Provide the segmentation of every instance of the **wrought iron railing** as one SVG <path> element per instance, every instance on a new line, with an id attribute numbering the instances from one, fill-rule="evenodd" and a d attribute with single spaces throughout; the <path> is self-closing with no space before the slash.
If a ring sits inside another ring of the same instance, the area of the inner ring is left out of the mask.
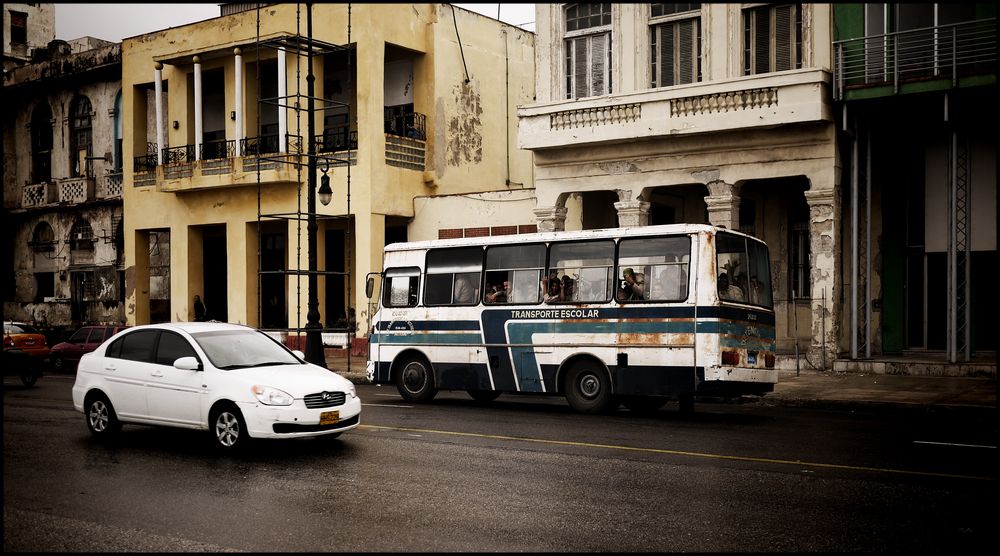
<path id="1" fill-rule="evenodd" d="M 163 164 L 172 164 L 189 163 L 194 162 L 195 156 L 195 145 L 185 145 L 178 147 L 169 147 L 162 150 Z"/>
<path id="2" fill-rule="evenodd" d="M 414 112 L 401 114 L 393 110 L 392 107 L 387 107 L 385 112 L 384 127 L 384 132 L 387 134 L 421 140 L 426 140 L 426 115 Z"/>
<path id="3" fill-rule="evenodd" d="M 254 156 L 262 154 L 267 154 L 279 152 L 279 137 L 276 133 L 271 135 L 265 135 L 257 137 L 249 137 L 241 140 L 241 151 L 244 156 Z"/>
<path id="4" fill-rule="evenodd" d="M 298 135 L 287 134 L 286 136 L 288 144 L 287 150 L 289 153 L 296 154 L 304 152 L 302 140 L 302 136 Z"/>
<path id="5" fill-rule="evenodd" d="M 347 150 L 357 150 L 357 131 L 351 131 L 346 128 L 327 129 L 323 134 L 315 136 L 316 152 L 321 153 L 337 152 Z"/>
<path id="6" fill-rule="evenodd" d="M 931 79 L 950 79 L 955 87 L 960 77 L 996 72 L 996 17 L 974 21 L 858 38 L 834 42 L 835 56 L 835 99 L 841 99 L 845 88 L 892 85 L 897 93 L 901 83 Z"/>
<path id="7" fill-rule="evenodd" d="M 147 148 L 145 156 L 134 157 L 134 162 L 133 171 L 137 173 L 154 171 L 157 165 L 157 147 L 158 149 L 157 143 L 147 142 Z"/>
<path id="8" fill-rule="evenodd" d="M 201 143 L 201 160 L 207 160 L 234 158 L 236 150 L 236 140 L 214 140 Z"/>

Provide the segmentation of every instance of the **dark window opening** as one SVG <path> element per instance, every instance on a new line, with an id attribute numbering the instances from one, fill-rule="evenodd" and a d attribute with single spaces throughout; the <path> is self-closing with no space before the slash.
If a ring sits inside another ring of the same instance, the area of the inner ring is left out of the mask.
<path id="1" fill-rule="evenodd" d="M 32 183 L 48 182 L 51 178 L 51 159 L 53 144 L 52 114 L 49 106 L 46 102 L 42 102 L 33 110 L 31 124 L 31 160 L 32 168 L 31 179 Z"/>
<path id="2" fill-rule="evenodd" d="M 55 293 L 55 274 L 52 272 L 43 272 L 39 273 L 35 273 L 35 294 L 34 303 L 44 303 L 46 297 L 54 297 Z"/>
<path id="3" fill-rule="evenodd" d="M 27 13 L 10 11 L 10 20 L 11 24 L 10 31 L 10 41 L 11 45 L 27 45 Z"/>

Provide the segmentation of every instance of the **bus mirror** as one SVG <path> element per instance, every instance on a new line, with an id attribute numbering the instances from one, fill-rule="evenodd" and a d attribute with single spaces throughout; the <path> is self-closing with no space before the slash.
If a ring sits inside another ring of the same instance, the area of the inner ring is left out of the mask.
<path id="1" fill-rule="evenodd" d="M 369 276 L 366 283 L 366 298 L 371 299 L 374 289 L 374 278 Z"/>

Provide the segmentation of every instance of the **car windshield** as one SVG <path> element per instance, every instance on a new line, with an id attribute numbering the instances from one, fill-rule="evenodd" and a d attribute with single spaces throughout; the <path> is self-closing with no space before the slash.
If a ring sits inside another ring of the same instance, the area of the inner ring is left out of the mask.
<path id="1" fill-rule="evenodd" d="M 223 370 L 276 365 L 294 365 L 302 363 L 291 352 L 263 333 L 253 330 L 228 330 L 196 333 L 191 335 L 205 353 L 212 365 Z"/>
<path id="2" fill-rule="evenodd" d="M 37 330 L 30 326 L 29 325 L 17 323 L 18 324 L 10 323 L 5 323 L 5 333 L 10 334 L 37 333 Z"/>

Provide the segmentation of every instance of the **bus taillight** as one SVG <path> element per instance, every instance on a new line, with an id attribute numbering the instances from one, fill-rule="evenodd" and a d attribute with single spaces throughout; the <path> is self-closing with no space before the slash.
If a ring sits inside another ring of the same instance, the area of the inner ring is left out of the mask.
<path id="1" fill-rule="evenodd" d="M 722 352 L 722 365 L 728 365 L 735 366 L 739 365 L 740 359 L 740 355 L 738 351 L 730 350 L 726 350 Z"/>

